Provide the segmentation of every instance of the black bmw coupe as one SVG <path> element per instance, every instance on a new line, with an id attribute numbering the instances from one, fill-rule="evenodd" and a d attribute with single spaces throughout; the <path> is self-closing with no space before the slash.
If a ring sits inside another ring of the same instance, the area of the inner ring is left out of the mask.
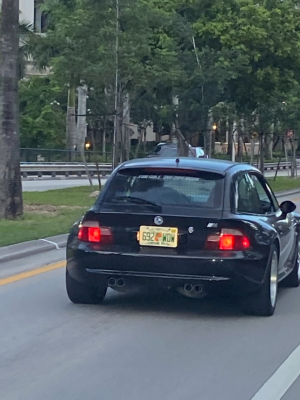
<path id="1" fill-rule="evenodd" d="M 218 287 L 239 296 L 243 311 L 248 314 L 271 316 L 275 311 L 279 281 L 292 288 L 298 286 L 300 216 L 294 212 L 297 206 L 289 200 L 279 205 L 274 194 L 262 174 L 253 166 L 209 159 L 183 158 L 162 158 L 154 161 L 148 158 L 125 162 L 115 169 L 92 208 L 72 228 L 68 239 L 67 250 L 66 288 L 70 300 L 75 303 L 99 303 L 103 301 L 108 287 L 116 290 L 125 291 L 136 287 L 155 286 L 176 290 L 190 297 L 201 298 Z"/>

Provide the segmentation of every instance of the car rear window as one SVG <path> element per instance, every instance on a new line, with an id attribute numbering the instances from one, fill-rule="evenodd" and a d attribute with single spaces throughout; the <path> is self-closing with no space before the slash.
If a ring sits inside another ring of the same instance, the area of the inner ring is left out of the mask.
<path id="1" fill-rule="evenodd" d="M 170 147 L 162 147 L 162 148 L 159 154 L 162 157 L 175 157 L 179 154 L 178 153 L 177 147 L 172 148 Z"/>
<path id="2" fill-rule="evenodd" d="M 180 173 L 164 171 L 148 171 L 128 169 L 118 173 L 110 183 L 104 198 L 104 203 L 115 202 L 117 198 L 124 198 L 128 196 L 145 200 L 161 205 L 167 205 L 190 206 L 213 209 L 219 209 L 222 207 L 224 175 L 203 171 L 194 171 L 190 172 L 182 170 Z"/>

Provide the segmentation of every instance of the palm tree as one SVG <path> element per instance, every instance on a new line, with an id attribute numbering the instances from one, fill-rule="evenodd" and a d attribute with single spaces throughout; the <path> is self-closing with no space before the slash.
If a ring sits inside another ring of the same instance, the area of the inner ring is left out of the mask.
<path id="1" fill-rule="evenodd" d="M 0 189 L 0 218 L 5 219 L 14 219 L 23 214 L 22 191 L 20 168 L 19 141 L 18 110 L 18 62 L 19 40 L 19 0 L 2 0 L 2 6 L 0 28 L 0 36 L 1 40 L 0 45 Z"/>
<path id="2" fill-rule="evenodd" d="M 20 21 L 19 26 L 19 41 L 18 64 L 18 78 L 20 79 L 24 78 L 25 73 L 26 69 L 26 64 L 30 58 L 31 55 L 29 45 L 30 39 L 35 36 L 33 29 L 33 25 L 30 23 L 26 21 Z"/>

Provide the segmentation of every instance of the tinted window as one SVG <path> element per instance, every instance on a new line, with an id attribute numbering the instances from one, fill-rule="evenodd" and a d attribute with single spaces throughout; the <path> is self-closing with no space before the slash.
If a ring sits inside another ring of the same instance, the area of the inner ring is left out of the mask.
<path id="1" fill-rule="evenodd" d="M 124 172 L 118 174 L 110 184 L 103 202 L 109 203 L 121 201 L 118 197 L 122 198 L 126 196 L 136 197 L 153 202 L 160 205 L 178 205 L 220 209 L 222 205 L 223 193 L 223 184 L 224 180 L 222 175 L 203 172 L 198 176 L 192 176 L 171 174 L 165 173 L 147 174 L 140 172 L 135 175 L 131 169 L 128 173 Z"/>
<path id="2" fill-rule="evenodd" d="M 247 173 L 238 178 L 237 185 L 237 211 L 243 213 L 249 213 L 262 214 L 264 213 L 256 187 L 252 179 Z"/>
<path id="3" fill-rule="evenodd" d="M 251 175 L 251 177 L 253 181 L 258 194 L 263 211 L 263 212 L 268 213 L 276 211 L 274 204 L 271 197 L 268 194 L 263 184 L 256 175 Z"/>

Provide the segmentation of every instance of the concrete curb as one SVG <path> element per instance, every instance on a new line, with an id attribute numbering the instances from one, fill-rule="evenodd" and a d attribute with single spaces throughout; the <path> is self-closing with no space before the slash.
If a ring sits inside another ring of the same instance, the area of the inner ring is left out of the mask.
<path id="1" fill-rule="evenodd" d="M 284 197 L 293 196 L 291 195 L 299 194 L 300 196 L 300 188 L 298 189 L 296 189 L 288 191 L 276 192 L 275 194 L 277 198 Z"/>
<path id="2" fill-rule="evenodd" d="M 20 259 L 26 257 L 45 252 L 51 250 L 64 248 L 66 247 L 68 234 L 56 235 L 58 236 L 49 237 L 44 239 L 34 240 L 4 247 L 0 247 L 0 264 L 4 262 Z"/>
<path id="3" fill-rule="evenodd" d="M 64 248 L 66 247 L 68 234 L 59 235 L 42 239 L 30 241 L 4 247 L 0 247 L 0 263 L 19 259 L 41 253 L 51 250 Z M 286 191 L 275 193 L 277 198 L 286 197 L 298 194 L 300 195 L 300 188 L 296 190 Z"/>

